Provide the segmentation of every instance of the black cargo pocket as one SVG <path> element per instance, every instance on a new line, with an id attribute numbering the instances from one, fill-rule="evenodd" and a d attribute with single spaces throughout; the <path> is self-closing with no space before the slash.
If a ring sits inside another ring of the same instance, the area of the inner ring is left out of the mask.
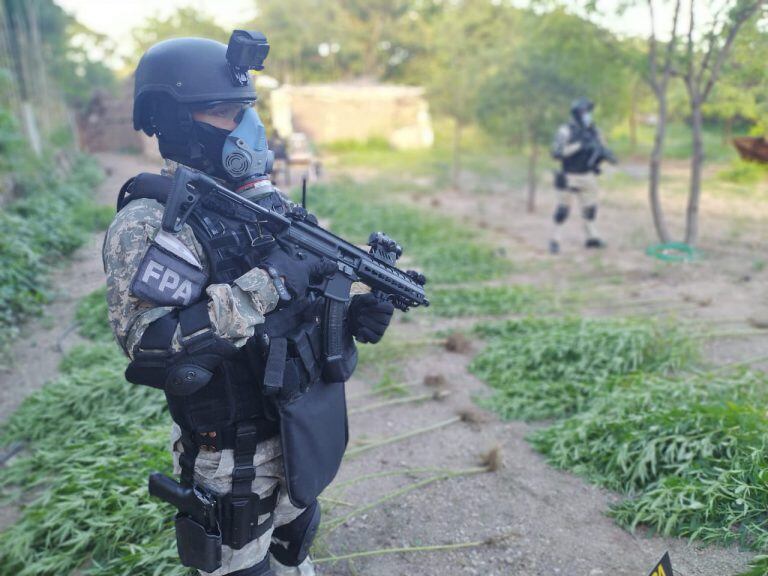
<path id="1" fill-rule="evenodd" d="M 326 383 L 319 380 L 303 394 L 289 402 L 280 404 L 280 425 L 284 467 L 288 496 L 294 506 L 304 508 L 312 504 L 320 493 L 327 487 L 337 474 L 348 440 L 347 416 L 344 383 Z"/>

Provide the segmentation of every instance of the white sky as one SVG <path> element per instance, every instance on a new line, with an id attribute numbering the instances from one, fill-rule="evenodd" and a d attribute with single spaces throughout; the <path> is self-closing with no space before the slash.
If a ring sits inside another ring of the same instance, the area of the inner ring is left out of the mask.
<path id="1" fill-rule="evenodd" d="M 82 23 L 97 32 L 108 34 L 118 47 L 126 47 L 126 51 L 130 51 L 131 30 L 140 25 L 148 18 L 155 16 L 166 17 L 182 7 L 193 6 L 198 10 L 209 15 L 220 25 L 226 29 L 233 29 L 254 18 L 256 12 L 254 0 L 85 0 L 53 0 L 60 6 Z"/>
<path id="2" fill-rule="evenodd" d="M 224 28 L 232 29 L 253 18 L 256 13 L 256 0 L 72 0 L 54 0 L 58 4 L 84 24 L 95 31 L 106 34 L 113 39 L 120 52 L 130 52 L 131 44 L 130 31 L 151 16 L 166 16 L 174 12 L 179 8 L 192 5 L 197 9 L 211 16 Z M 649 18 L 644 3 L 620 16 L 616 16 L 614 10 L 620 0 L 600 0 L 599 4 L 605 17 L 601 19 L 601 23 L 621 34 L 647 36 L 649 29 Z M 659 37 L 663 37 L 667 28 L 671 27 L 671 10 L 667 2 L 657 2 L 657 24 Z M 515 3 L 525 4 L 529 0 L 519 0 Z"/>

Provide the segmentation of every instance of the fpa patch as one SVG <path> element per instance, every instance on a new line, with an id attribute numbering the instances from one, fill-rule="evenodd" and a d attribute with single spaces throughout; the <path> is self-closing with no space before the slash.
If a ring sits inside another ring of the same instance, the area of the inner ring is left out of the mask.
<path id="1" fill-rule="evenodd" d="M 207 279 L 206 274 L 188 262 L 176 256 L 154 243 L 147 251 L 132 282 L 130 291 L 135 296 L 159 305 L 168 306 L 187 305 L 197 300 L 201 294 Z"/>
<path id="2" fill-rule="evenodd" d="M 652 570 L 648 576 L 673 576 L 673 574 L 670 557 L 668 552 L 666 552 L 657 564 Z"/>

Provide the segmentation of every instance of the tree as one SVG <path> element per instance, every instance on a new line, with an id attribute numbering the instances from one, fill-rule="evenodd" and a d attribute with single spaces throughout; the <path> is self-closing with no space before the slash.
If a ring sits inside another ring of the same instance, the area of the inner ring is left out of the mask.
<path id="1" fill-rule="evenodd" d="M 425 29 L 433 14 L 441 12 L 441 7 L 433 3 L 418 3 L 411 0 L 338 0 L 332 3 L 319 0 L 263 0 L 258 2 L 259 13 L 253 26 L 266 32 L 273 48 L 270 55 L 271 69 L 282 81 L 299 83 L 308 81 L 363 77 L 375 80 L 392 79 L 416 79 L 415 74 L 407 72 L 414 60 L 426 54 L 428 33 Z"/>
<path id="2" fill-rule="evenodd" d="M 654 225 L 659 239 L 663 242 L 670 242 L 670 236 L 664 215 L 659 191 L 659 187 L 668 113 L 668 89 L 673 70 L 676 45 L 678 40 L 678 26 L 681 7 L 681 0 L 675 0 L 674 14 L 669 39 L 663 47 L 657 37 L 655 0 L 647 0 L 651 26 L 648 42 L 648 73 L 647 80 L 653 91 L 657 104 L 657 116 L 654 143 L 649 162 L 649 199 Z M 663 61 L 659 56 L 660 48 L 663 48 Z"/>
<path id="3" fill-rule="evenodd" d="M 134 29 L 132 34 L 135 47 L 133 68 L 143 54 L 153 45 L 165 39 L 191 36 L 214 39 L 223 42 L 227 42 L 231 32 L 222 28 L 210 17 L 192 7 L 184 7 L 163 19 L 157 16 L 148 18 L 143 25 Z"/>
<path id="4" fill-rule="evenodd" d="M 481 0 L 464 0 L 445 7 L 434 22 L 431 66 L 427 79 L 429 100 L 434 110 L 450 118 L 453 122 L 451 182 L 455 190 L 460 186 L 462 133 L 467 126 L 475 121 L 478 101 L 484 80 L 493 70 L 493 60 L 499 56 L 499 48 L 509 35 L 511 17 L 515 9 Z"/>
<path id="5" fill-rule="evenodd" d="M 550 142 L 558 125 L 567 119 L 570 104 L 576 97 L 587 96 L 597 101 L 600 119 L 624 116 L 631 102 L 629 78 L 632 72 L 619 55 L 623 49 L 618 40 L 604 29 L 561 8 L 545 14 L 523 12 L 516 29 L 517 42 L 506 49 L 499 57 L 500 64 L 484 84 L 478 98 L 478 119 L 486 130 L 507 144 L 520 139 L 524 144 L 528 157 L 528 211 L 534 211 L 541 147 Z"/>
<path id="6" fill-rule="evenodd" d="M 718 120 L 722 127 L 723 142 L 727 142 L 732 136 L 734 121 L 750 126 L 758 126 L 759 131 L 762 119 L 768 116 L 768 94 L 765 89 L 768 84 L 768 70 L 765 65 L 765 55 L 768 51 L 768 34 L 756 16 L 746 23 L 732 47 L 728 65 L 723 68 L 720 79 L 712 91 L 712 95 L 703 107 L 705 118 Z"/>
<path id="7" fill-rule="evenodd" d="M 697 46 L 696 37 L 696 0 L 690 0 L 689 23 L 685 55 L 683 59 L 682 77 L 686 87 L 691 111 L 692 153 L 689 197 L 686 215 L 686 228 L 685 241 L 689 244 L 695 244 L 698 238 L 698 221 L 704 151 L 702 134 L 703 130 L 703 107 L 710 95 L 718 79 L 735 40 L 743 26 L 765 5 L 766 0 L 737 0 L 734 6 L 724 5 L 722 10 L 711 19 L 701 47 Z"/>

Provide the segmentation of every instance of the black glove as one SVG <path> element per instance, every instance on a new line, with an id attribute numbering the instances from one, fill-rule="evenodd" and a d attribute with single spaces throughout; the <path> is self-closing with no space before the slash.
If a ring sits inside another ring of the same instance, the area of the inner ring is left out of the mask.
<path id="1" fill-rule="evenodd" d="M 348 312 L 348 317 L 351 334 L 361 343 L 376 343 L 380 341 L 390 322 L 395 308 L 390 302 L 380 300 L 375 294 L 367 293 L 354 296 L 351 301 Z"/>
<path id="2" fill-rule="evenodd" d="M 279 294 L 281 289 L 276 282 L 282 282 L 290 295 L 290 298 L 285 298 L 281 293 L 281 301 L 288 302 L 294 299 L 300 299 L 305 297 L 310 286 L 320 283 L 324 277 L 335 271 L 338 267 L 331 261 L 326 259 L 318 260 L 305 257 L 301 259 L 299 251 L 296 255 L 291 255 L 281 249 L 275 249 L 264 262 L 263 266 L 274 280 Z"/>

